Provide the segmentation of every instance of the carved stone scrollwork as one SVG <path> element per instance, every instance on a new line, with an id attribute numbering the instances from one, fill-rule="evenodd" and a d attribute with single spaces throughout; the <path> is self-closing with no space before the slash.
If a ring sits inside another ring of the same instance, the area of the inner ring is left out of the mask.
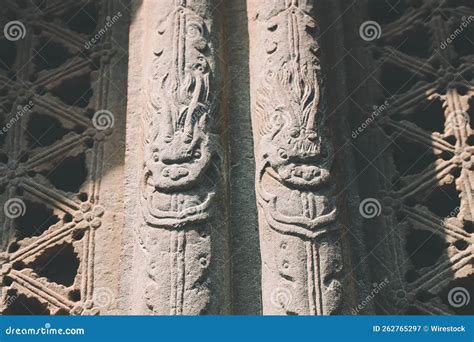
<path id="1" fill-rule="evenodd" d="M 332 314 L 339 309 L 342 293 L 342 286 L 339 280 L 342 269 L 342 258 L 337 236 L 338 226 L 336 208 L 332 194 L 334 187 L 331 183 L 330 174 L 333 158 L 333 146 L 326 133 L 324 97 L 317 53 L 319 48 L 314 36 L 317 26 L 306 5 L 296 0 L 277 2 L 278 6 L 272 7 L 250 1 L 258 15 L 254 28 L 255 39 L 250 48 L 264 62 L 253 61 L 255 70 L 260 77 L 255 81 L 256 96 L 253 107 L 253 125 L 256 130 L 257 196 L 260 212 L 261 235 L 264 243 L 263 262 L 269 267 L 263 271 L 264 313 L 275 314 Z"/>

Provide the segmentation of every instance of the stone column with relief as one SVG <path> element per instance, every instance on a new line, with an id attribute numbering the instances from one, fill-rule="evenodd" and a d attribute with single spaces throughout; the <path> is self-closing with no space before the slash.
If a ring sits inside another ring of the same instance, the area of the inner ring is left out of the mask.
<path id="1" fill-rule="evenodd" d="M 160 1 L 145 1 L 135 5 L 135 20 L 131 27 L 129 110 L 128 136 L 130 148 L 128 156 L 128 184 L 126 226 L 130 239 L 124 243 L 126 266 L 122 290 L 124 307 L 131 307 L 131 313 L 174 315 L 225 314 L 229 312 L 229 292 L 227 220 L 224 168 L 226 157 L 221 142 L 221 123 L 225 114 L 220 101 L 224 94 L 221 69 L 218 63 L 220 32 L 217 23 L 218 13 L 217 2 L 210 0 L 164 0 Z M 127 252 L 130 247 L 134 252 Z"/>
<path id="2" fill-rule="evenodd" d="M 339 314 L 345 312 L 344 276 L 350 271 L 343 254 L 342 231 L 336 199 L 336 178 L 332 173 L 335 151 L 326 121 L 327 113 L 321 66 L 319 58 L 318 25 L 314 16 L 316 0 L 282 0 L 268 1 L 248 0 L 250 43 L 252 122 L 255 144 L 256 174 L 256 194 L 258 206 L 262 256 L 263 313 L 282 315 L 320 315 Z"/>

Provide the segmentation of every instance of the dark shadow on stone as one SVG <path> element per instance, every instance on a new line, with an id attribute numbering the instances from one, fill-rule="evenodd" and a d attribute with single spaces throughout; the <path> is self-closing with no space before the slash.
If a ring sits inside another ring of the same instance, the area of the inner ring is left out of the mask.
<path id="1" fill-rule="evenodd" d="M 249 39 L 246 0 L 225 1 L 225 12 L 226 50 L 228 70 L 227 83 L 229 93 L 228 108 L 228 139 L 230 147 L 229 175 L 230 181 L 230 222 L 233 296 L 233 313 L 240 315 L 257 315 L 262 313 L 261 286 L 261 264 L 259 235 L 255 191 L 255 170 L 254 151 L 250 113 L 249 56 Z"/>

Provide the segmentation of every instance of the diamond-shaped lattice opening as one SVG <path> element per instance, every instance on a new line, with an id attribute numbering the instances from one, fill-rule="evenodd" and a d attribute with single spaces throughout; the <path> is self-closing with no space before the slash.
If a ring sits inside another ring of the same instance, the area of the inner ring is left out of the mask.
<path id="1" fill-rule="evenodd" d="M 74 249 L 71 244 L 65 242 L 63 243 L 49 248 L 43 251 L 31 264 L 26 266 L 33 268 L 40 277 L 46 277 L 49 281 L 66 286 L 72 286 L 77 275 L 80 262 Z"/>
<path id="2" fill-rule="evenodd" d="M 414 143 L 409 143 L 402 141 L 397 141 L 393 148 L 394 154 L 393 153 L 395 165 L 401 177 L 420 173 L 428 169 L 428 168 L 436 159 L 436 158 L 431 149 L 423 145 Z"/>
<path id="3" fill-rule="evenodd" d="M 47 70 L 56 68 L 60 66 L 73 56 L 64 46 L 54 41 L 49 38 L 42 38 L 39 42 L 37 46 L 37 51 L 33 51 L 35 56 L 33 61 L 37 66 L 39 70 Z"/>
<path id="4" fill-rule="evenodd" d="M 50 172 L 45 173 L 45 175 L 55 187 L 66 192 L 71 192 L 76 193 L 80 192 L 81 186 L 86 181 L 88 172 L 86 166 L 85 157 L 84 153 L 74 157 L 68 157 L 55 166 L 53 170 Z"/>
<path id="5" fill-rule="evenodd" d="M 430 210 L 437 215 L 443 218 L 456 217 L 459 212 L 460 208 L 460 199 L 458 191 L 457 191 L 454 183 L 453 183 L 440 187 L 433 190 L 429 195 L 426 201 L 426 204 Z"/>
<path id="6" fill-rule="evenodd" d="M 34 113 L 32 113 L 28 122 L 27 129 L 28 133 L 27 137 L 28 147 L 31 148 L 42 147 L 51 145 L 60 139 L 70 131 L 66 130 L 56 118 L 48 117 L 50 116 Z"/>
<path id="7" fill-rule="evenodd" d="M 75 302 L 79 302 L 81 299 L 81 294 L 79 290 L 75 289 L 75 290 L 70 291 L 68 295 L 69 299 Z"/>
<path id="8" fill-rule="evenodd" d="M 473 18 L 462 21 L 460 20 L 455 22 L 453 26 L 455 32 L 460 32 L 453 41 L 455 49 L 459 56 L 466 56 L 474 54 L 474 22 Z"/>
<path id="9" fill-rule="evenodd" d="M 5 70 L 10 71 L 15 61 L 16 55 L 16 45 L 12 42 L 5 39 L 0 39 L 0 68 Z"/>
<path id="10" fill-rule="evenodd" d="M 446 3 L 447 6 L 452 7 L 462 6 L 472 8 L 474 8 L 474 2 L 471 1 L 473 0 L 447 0 Z"/>
<path id="11" fill-rule="evenodd" d="M 468 220 L 469 221 L 464 222 L 464 229 L 467 233 L 472 234 L 474 234 L 474 223 L 472 221 Z"/>
<path id="12" fill-rule="evenodd" d="M 91 87 L 90 74 L 84 74 L 82 75 L 77 75 L 71 78 L 63 80 L 59 85 L 52 89 L 51 93 L 61 99 L 65 103 L 72 106 L 77 106 L 83 108 L 87 107 L 91 98 L 93 94 Z"/>
<path id="13" fill-rule="evenodd" d="M 407 71 L 407 70 L 389 62 L 384 63 L 381 69 L 381 81 L 383 88 L 385 97 L 389 98 L 395 94 L 400 94 L 405 93 L 411 90 L 414 85 L 419 81 L 419 77 L 415 74 Z"/>
<path id="14" fill-rule="evenodd" d="M 445 241 L 435 234 L 425 231 L 411 229 L 407 237 L 406 248 L 408 255 L 413 265 L 417 268 L 426 267 L 434 265 L 443 254 L 448 245 Z"/>
<path id="15" fill-rule="evenodd" d="M 371 19 L 376 21 L 381 24 L 389 23 L 401 17 L 407 8 L 406 0 L 388 0 L 384 1 L 376 0 L 370 0 L 368 8 L 369 8 L 369 15 Z"/>
<path id="16" fill-rule="evenodd" d="M 29 297 L 23 294 L 19 294 L 15 291 L 9 291 L 7 299 L 6 308 L 2 314 L 5 315 L 49 315 L 50 313 L 46 304 L 41 303 L 39 300 L 33 297 Z"/>
<path id="17" fill-rule="evenodd" d="M 472 97 L 469 101 L 469 107 L 468 112 L 469 122 L 471 129 L 474 129 L 474 97 Z M 472 135 L 470 138 L 469 136 L 468 143 L 469 145 L 473 146 L 474 139 Z"/>
<path id="18" fill-rule="evenodd" d="M 54 216 L 53 210 L 47 207 L 43 204 L 38 203 L 29 201 L 25 201 L 26 209 L 25 214 L 17 219 L 15 224 L 16 228 L 16 235 L 19 240 L 29 237 L 39 236 L 45 232 L 49 227 L 59 222 L 59 218 L 55 215 Z"/>
<path id="19" fill-rule="evenodd" d="M 429 28 L 426 27 L 420 24 L 410 30 L 410 31 L 391 40 L 389 43 L 393 48 L 410 56 L 413 56 L 421 58 L 429 58 L 432 54 L 431 36 Z"/>
<path id="20" fill-rule="evenodd" d="M 80 33 L 87 34 L 91 34 L 96 30 L 98 18 L 98 12 L 97 5 L 92 2 L 88 2 L 85 6 L 78 7 L 74 7 L 65 13 L 65 14 L 62 18 L 66 24 L 70 29 Z"/>
<path id="21" fill-rule="evenodd" d="M 422 128 L 431 132 L 440 132 L 440 133 L 444 131 L 445 118 L 443 106 L 442 102 L 438 99 L 418 107 L 414 112 L 411 118 L 414 123 L 418 126 Z"/>

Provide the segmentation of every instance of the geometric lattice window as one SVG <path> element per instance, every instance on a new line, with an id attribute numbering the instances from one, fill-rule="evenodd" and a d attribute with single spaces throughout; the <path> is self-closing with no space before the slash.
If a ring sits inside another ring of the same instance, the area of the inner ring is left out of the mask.
<path id="1" fill-rule="evenodd" d="M 445 1 L 370 1 L 368 5 L 369 19 L 378 23 L 381 37 L 364 44 L 368 55 L 373 56 L 367 82 L 370 86 L 372 102 L 366 106 L 385 104 L 376 115 L 372 115 L 373 123 L 356 144 L 365 162 L 379 181 L 377 186 L 365 192 L 365 196 L 378 199 L 383 209 L 381 217 L 367 223 L 367 230 L 375 233 L 373 261 L 377 266 L 376 278 L 386 277 L 390 280 L 391 295 L 380 296 L 379 307 L 380 313 L 405 314 L 462 314 L 470 311 L 461 298 L 474 293 L 473 268 L 474 255 L 471 248 L 473 241 L 472 228 L 474 213 L 473 193 L 472 118 L 474 100 L 473 73 L 474 69 L 472 48 L 474 40 L 469 24 L 474 20 L 474 6 L 467 2 Z M 462 302 L 456 304 L 456 296 Z"/>
<path id="2" fill-rule="evenodd" d="M 117 65 L 125 72 L 127 63 L 126 42 L 117 37 L 117 32 L 127 27 L 125 16 L 127 8 L 115 1 L 49 1 L 2 1 L 1 27 L 9 30 L 0 40 L 0 108 L 3 128 L 0 139 L 0 197 L 5 205 L 1 213 L 1 286 L 0 311 L 6 314 L 92 314 L 103 308 L 113 306 L 116 291 L 114 287 L 101 288 L 96 286 L 107 283 L 106 278 L 97 268 L 103 260 L 103 251 L 108 248 L 107 243 L 96 246 L 94 241 L 105 238 L 100 231 L 107 230 L 107 239 L 113 242 L 115 233 L 111 229 L 120 221 L 113 215 L 120 198 L 109 197 L 100 185 L 107 184 L 114 166 L 124 156 L 121 141 L 126 82 L 117 85 L 113 83 Z M 109 115 L 99 118 L 95 115 L 100 110 Z M 116 195 L 120 196 L 120 189 L 116 187 Z M 113 259 L 113 252 L 106 257 Z"/>

